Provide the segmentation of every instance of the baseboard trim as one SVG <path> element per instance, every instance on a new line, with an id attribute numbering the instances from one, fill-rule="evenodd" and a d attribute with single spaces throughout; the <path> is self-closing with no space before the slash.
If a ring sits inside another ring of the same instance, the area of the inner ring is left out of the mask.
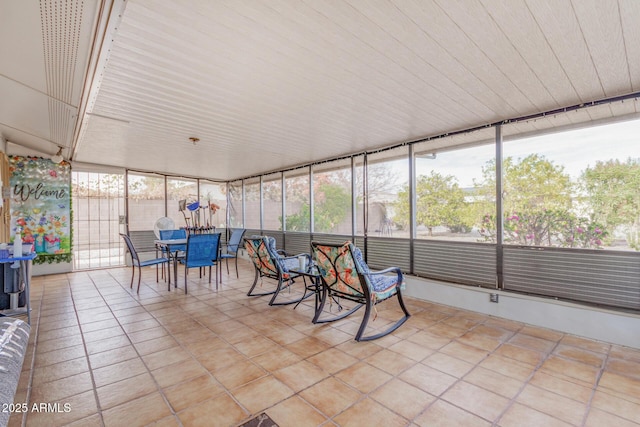
<path id="1" fill-rule="evenodd" d="M 454 284 L 410 276 L 406 276 L 406 288 L 405 295 L 419 299 L 529 324 L 604 342 L 640 349 L 640 314 L 622 312 L 557 300 L 503 291 Z M 490 302 L 490 294 L 498 294 L 498 303 Z"/>

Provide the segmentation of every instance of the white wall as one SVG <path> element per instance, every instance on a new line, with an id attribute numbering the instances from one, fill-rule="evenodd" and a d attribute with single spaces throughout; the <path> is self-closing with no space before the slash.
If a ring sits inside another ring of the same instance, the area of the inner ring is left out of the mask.
<path id="1" fill-rule="evenodd" d="M 598 308 L 543 298 L 453 284 L 406 276 L 407 287 L 404 295 L 459 308 L 555 330 L 587 338 L 640 349 L 640 315 Z M 498 294 L 498 303 L 489 302 L 490 293 Z"/>

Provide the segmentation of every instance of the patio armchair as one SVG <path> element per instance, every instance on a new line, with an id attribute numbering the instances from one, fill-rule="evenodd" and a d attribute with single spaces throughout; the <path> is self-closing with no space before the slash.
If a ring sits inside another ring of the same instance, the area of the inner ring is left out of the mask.
<path id="1" fill-rule="evenodd" d="M 245 238 L 245 248 L 255 267 L 255 274 L 254 281 L 246 296 L 257 296 L 272 295 L 268 305 L 285 305 L 297 303 L 303 299 L 311 295 L 306 293 L 306 285 L 304 288 L 303 295 L 299 299 L 276 302 L 277 297 L 282 290 L 290 287 L 294 283 L 294 279 L 300 276 L 295 270 L 299 267 L 299 256 L 306 256 L 308 266 L 312 257 L 308 254 L 301 254 L 293 256 L 289 256 L 281 250 L 276 250 L 276 243 L 274 238 L 269 236 L 253 236 L 249 238 Z M 258 293 L 254 293 L 258 280 L 265 277 L 272 279 L 277 282 L 275 290 Z"/>
<path id="2" fill-rule="evenodd" d="M 132 275 L 131 279 L 130 288 L 132 288 L 135 274 L 136 267 L 138 267 L 138 280 L 137 293 L 139 293 L 141 280 L 141 268 L 146 266 L 157 265 L 155 266 L 162 265 L 164 269 L 164 264 L 168 263 L 169 259 L 166 257 L 155 258 L 150 260 L 140 261 L 138 254 L 133 243 L 130 238 L 127 234 L 119 233 L 123 238 L 130 253 L 132 260 Z M 158 283 L 158 272 L 156 268 L 156 280 Z"/>
<path id="3" fill-rule="evenodd" d="M 239 278 L 238 267 L 238 260 L 237 262 L 238 252 L 246 229 L 235 229 L 232 233 L 227 244 L 223 246 L 223 249 L 220 258 L 225 260 L 226 265 L 227 269 L 227 275 L 229 273 L 228 259 L 235 259 L 235 266 L 237 278 Z"/>
<path id="4" fill-rule="evenodd" d="M 394 331 L 404 323 L 410 316 L 404 304 L 401 292 L 403 285 L 403 276 L 399 267 L 393 267 L 378 271 L 371 271 L 363 259 L 361 251 L 350 242 L 346 242 L 341 245 L 312 242 L 313 256 L 323 283 L 321 301 L 314 319 L 314 323 L 323 323 L 335 321 L 345 318 L 364 306 L 365 310 L 364 316 L 355 337 L 355 341 L 366 341 L 380 338 Z M 363 336 L 372 311 L 376 305 L 395 296 L 404 315 L 387 329 L 379 333 L 367 336 Z M 327 298 L 341 298 L 357 303 L 353 308 L 339 315 L 320 320 Z"/>

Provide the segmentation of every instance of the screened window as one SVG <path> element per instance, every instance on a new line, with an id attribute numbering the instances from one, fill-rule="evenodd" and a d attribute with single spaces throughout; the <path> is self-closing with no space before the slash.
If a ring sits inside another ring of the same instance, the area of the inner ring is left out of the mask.
<path id="1" fill-rule="evenodd" d="M 407 147 L 402 147 L 397 149 L 391 150 L 368 156 L 367 169 L 368 201 L 368 235 L 380 237 L 399 237 L 410 238 L 409 205 L 410 200 L 408 191 L 409 177 L 409 160 Z"/>
<path id="2" fill-rule="evenodd" d="M 282 221 L 282 175 L 279 173 L 266 176 L 263 179 L 263 207 L 264 211 L 263 216 L 263 229 L 268 230 L 282 230 L 281 219 Z"/>
<path id="3" fill-rule="evenodd" d="M 354 228 L 353 233 L 356 235 L 363 236 L 365 223 L 364 218 L 364 196 L 365 192 L 364 185 L 364 156 L 357 156 L 354 161 L 355 177 L 355 212 L 356 218 L 354 222 Z"/>
<path id="4" fill-rule="evenodd" d="M 286 225 L 285 229 L 289 231 L 306 232 L 310 232 L 310 196 L 309 169 L 305 168 L 285 173 L 286 213 Z"/>
<path id="5" fill-rule="evenodd" d="M 202 226 L 206 220 L 203 216 L 203 209 L 199 208 L 194 210 L 187 209 L 181 212 L 179 204 L 182 200 L 188 206 L 198 201 L 197 184 L 196 180 L 173 178 L 167 178 L 167 216 L 173 219 L 177 228 L 187 226 L 185 219 L 185 214 L 190 226 Z"/>
<path id="6" fill-rule="evenodd" d="M 230 183 L 229 184 L 229 195 L 228 199 L 229 205 L 229 226 L 232 228 L 244 228 L 243 213 L 242 186 L 242 181 L 235 181 Z"/>
<path id="7" fill-rule="evenodd" d="M 226 228 L 226 214 L 227 210 L 226 189 L 227 188 L 225 183 L 217 183 L 204 180 L 199 181 L 200 186 L 199 190 L 200 198 L 200 202 L 202 206 L 208 206 L 208 208 L 205 212 L 206 222 L 209 225 L 222 228 Z"/>
<path id="8" fill-rule="evenodd" d="M 260 214 L 260 182 L 258 178 L 250 180 L 246 180 L 244 185 L 245 193 L 244 205 L 245 207 L 245 221 L 244 223 L 246 228 L 255 229 L 261 229 Z"/>
<path id="9" fill-rule="evenodd" d="M 128 173 L 128 207 L 129 215 L 128 222 L 130 231 L 147 231 L 152 230 L 157 219 L 166 216 L 165 201 L 165 181 L 164 177 L 150 174 L 140 174 Z"/>
<path id="10" fill-rule="evenodd" d="M 495 242 L 495 231 L 487 226 L 487 220 L 495 218 L 495 144 L 434 153 L 416 151 L 415 161 L 416 169 L 416 238 L 466 241 L 473 242 Z"/>
<path id="11" fill-rule="evenodd" d="M 506 244 L 596 249 L 640 250 L 640 135 L 640 121 L 636 120 L 506 141 L 504 145 L 504 239 Z"/>
<path id="12" fill-rule="evenodd" d="M 317 233 L 352 235 L 352 212 L 351 161 L 348 159 L 339 161 L 325 163 L 314 167 L 313 179 L 314 197 L 313 215 L 314 223 L 313 231 Z"/>

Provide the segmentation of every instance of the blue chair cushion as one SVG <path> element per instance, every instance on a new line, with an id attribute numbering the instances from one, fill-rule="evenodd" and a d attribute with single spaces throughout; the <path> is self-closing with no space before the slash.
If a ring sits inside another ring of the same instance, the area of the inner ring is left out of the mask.
<path id="1" fill-rule="evenodd" d="M 352 252 L 359 271 L 360 273 L 364 274 L 370 286 L 371 291 L 375 293 L 377 298 L 381 300 L 389 297 L 396 293 L 397 281 L 397 274 L 389 275 L 372 273 L 370 269 L 364 260 L 361 250 L 353 245 L 352 247 Z"/>
<path id="2" fill-rule="evenodd" d="M 283 267 L 284 271 L 289 272 L 289 271 L 297 269 L 299 266 L 299 262 L 296 256 L 291 258 L 280 258 L 279 262 L 280 262 Z"/>
<path id="3" fill-rule="evenodd" d="M 276 261 L 284 273 L 287 274 L 293 270 L 297 270 L 299 267 L 299 263 L 298 256 L 303 255 L 307 256 L 307 264 L 309 264 L 311 260 L 310 254 L 301 254 L 293 256 L 282 256 L 276 248 L 276 241 L 274 237 L 269 236 L 265 236 L 267 248 L 272 259 Z M 297 273 L 293 272 L 291 277 L 296 277 Z"/>

